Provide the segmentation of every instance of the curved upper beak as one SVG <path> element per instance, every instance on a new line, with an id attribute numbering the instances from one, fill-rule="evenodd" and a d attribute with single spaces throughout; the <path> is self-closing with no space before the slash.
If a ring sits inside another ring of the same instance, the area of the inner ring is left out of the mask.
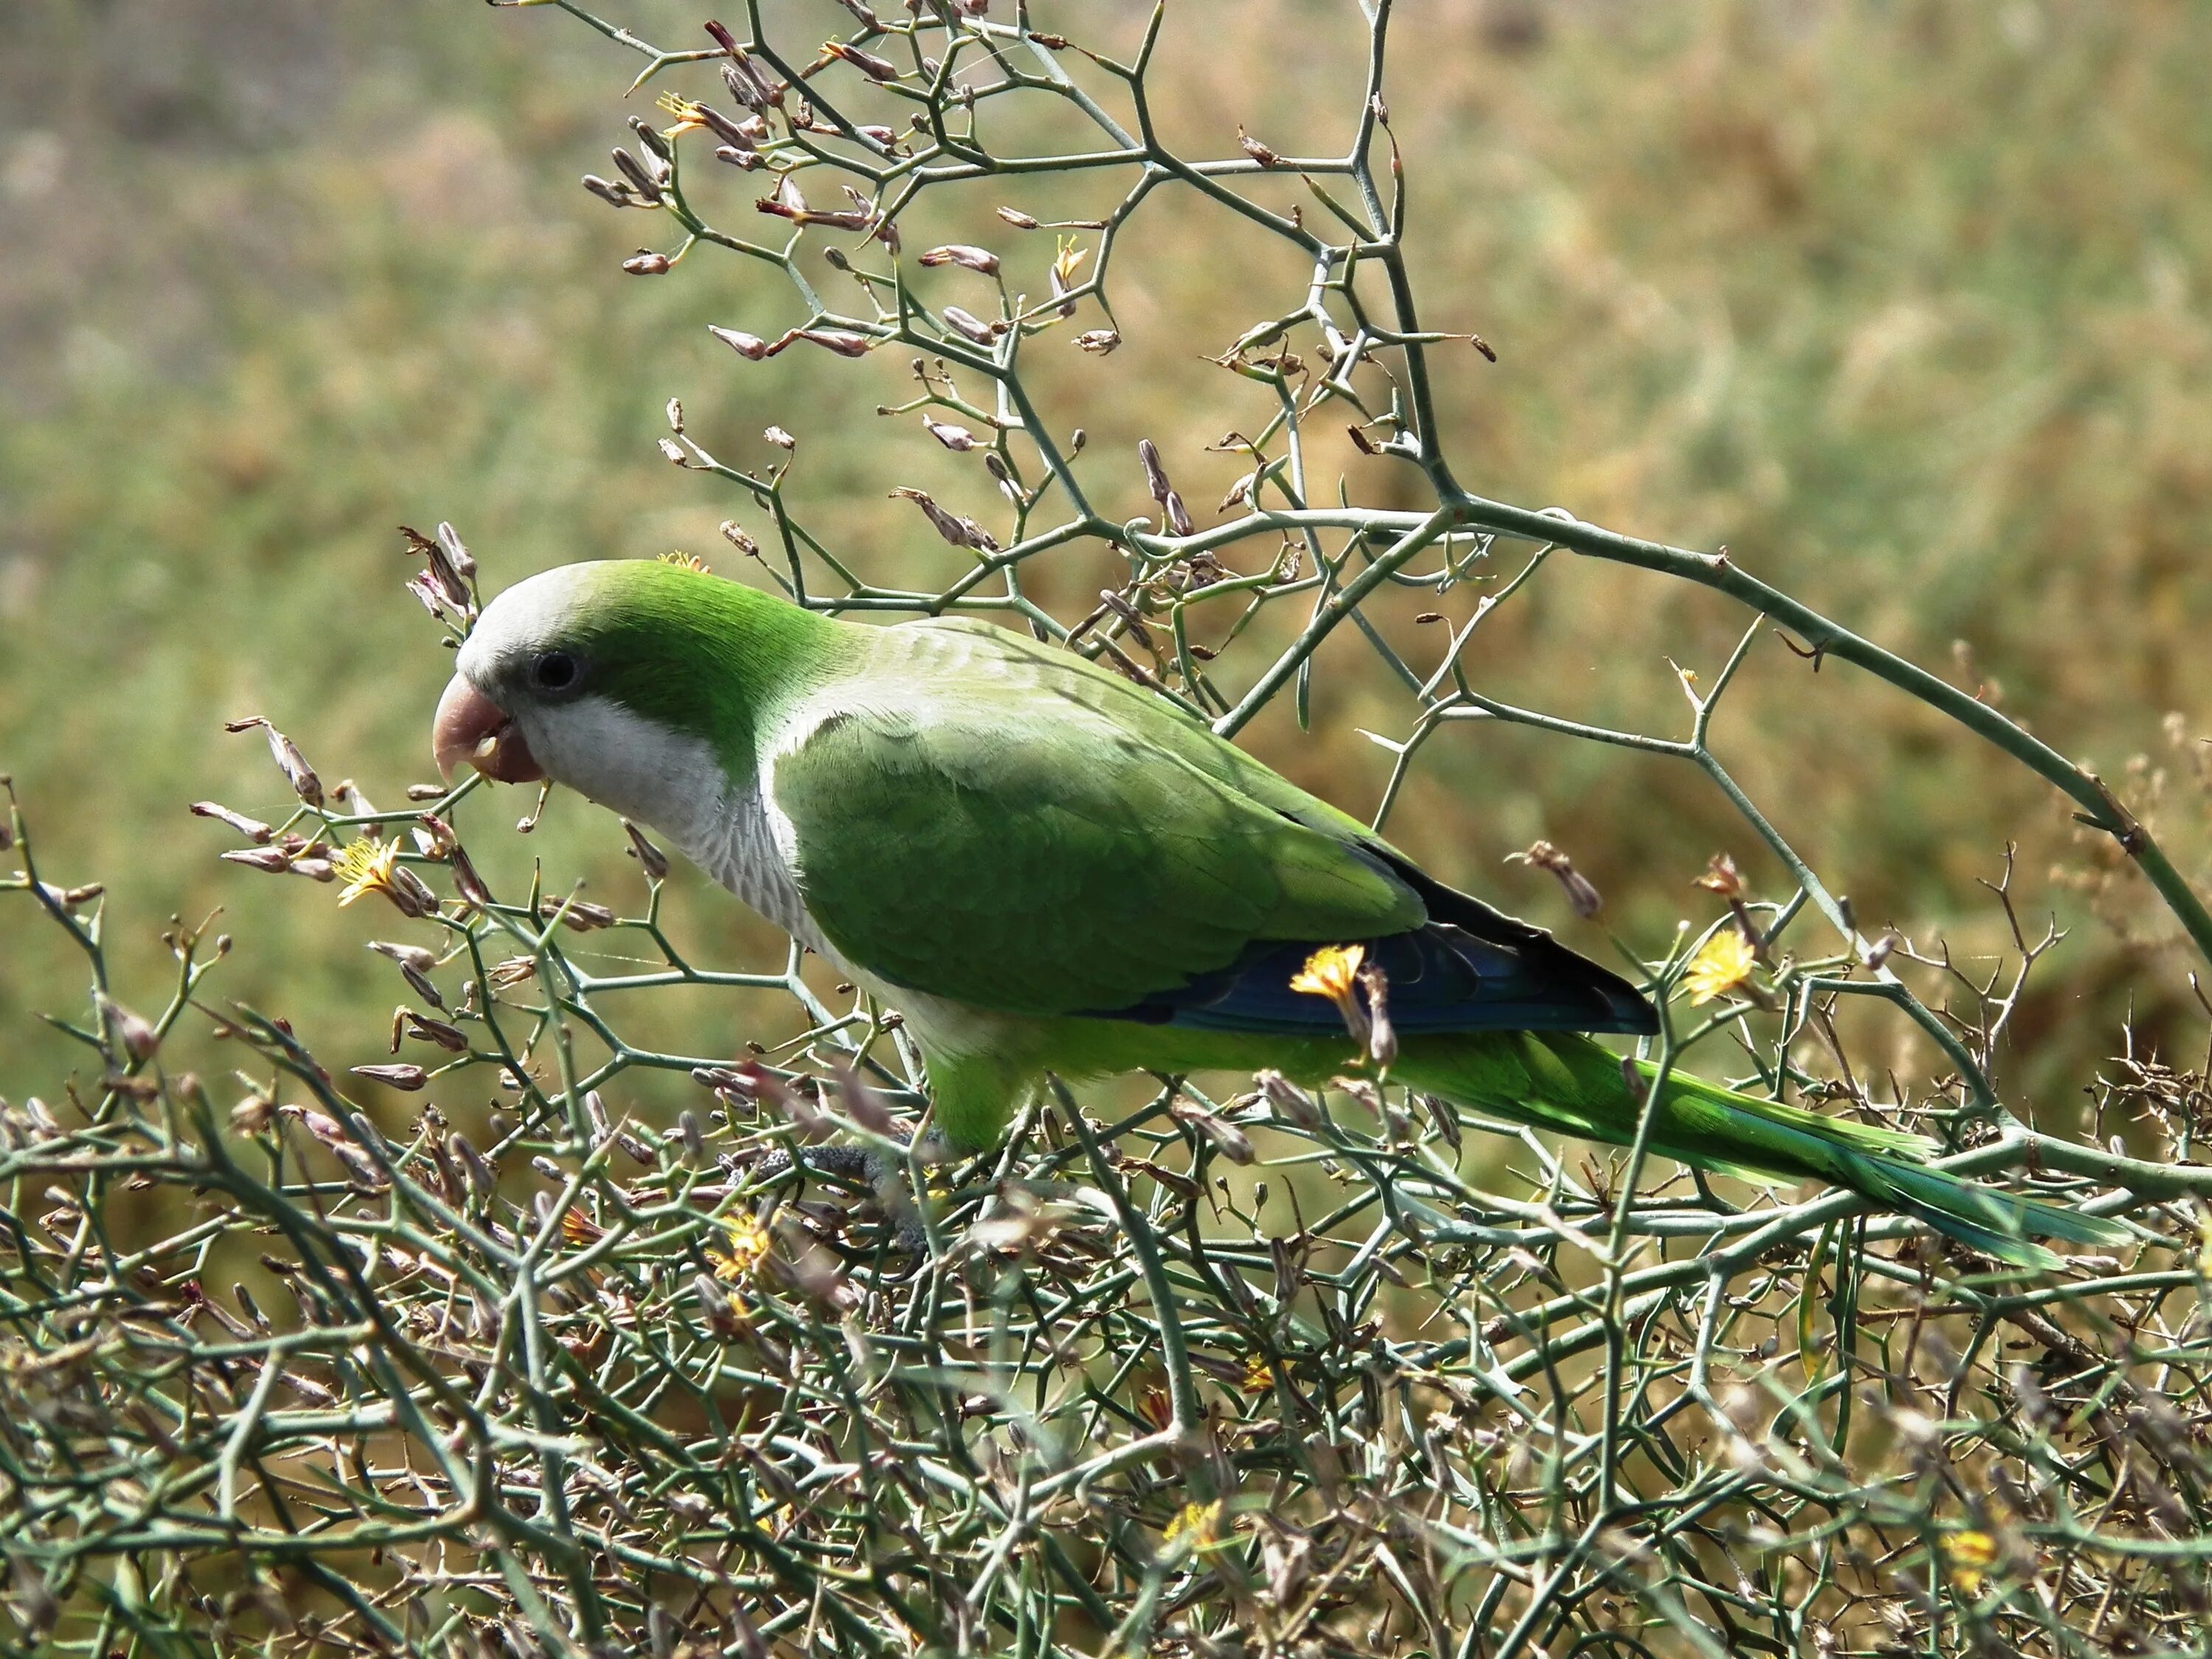
<path id="1" fill-rule="evenodd" d="M 432 738 L 433 753 L 441 777 L 450 782 L 457 767 L 465 763 L 491 779 L 510 782 L 540 781 L 544 775 L 530 752 L 521 732 L 507 714 L 461 674 L 455 674 L 441 696 L 434 715 Z"/>

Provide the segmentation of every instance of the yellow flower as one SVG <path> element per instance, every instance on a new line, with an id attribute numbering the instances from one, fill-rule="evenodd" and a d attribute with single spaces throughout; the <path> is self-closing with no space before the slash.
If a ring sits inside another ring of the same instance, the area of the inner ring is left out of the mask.
<path id="1" fill-rule="evenodd" d="M 1725 926 L 1708 939 L 1685 969 L 1681 982 L 1690 991 L 1692 1005 L 1701 1005 L 1740 988 L 1748 981 L 1756 962 L 1753 948 L 1739 928 Z"/>
<path id="2" fill-rule="evenodd" d="M 1273 1387 L 1273 1375 L 1266 1358 L 1257 1352 L 1246 1356 L 1243 1373 L 1238 1385 L 1241 1391 L 1249 1395 L 1260 1395 L 1270 1393 Z"/>
<path id="3" fill-rule="evenodd" d="M 2200 1248 L 2197 1261 L 2197 1273 L 2209 1279 L 2212 1279 L 2212 1214 L 2199 1218 L 2198 1224 Z"/>
<path id="4" fill-rule="evenodd" d="M 565 1240 L 572 1245 L 585 1246 L 595 1242 L 604 1236 L 604 1231 L 580 1211 L 572 1207 L 563 1212 L 558 1226 Z"/>
<path id="5" fill-rule="evenodd" d="M 698 556 L 678 550 L 674 550 L 656 556 L 657 562 L 699 574 L 711 574 L 710 568 L 703 559 Z"/>
<path id="6" fill-rule="evenodd" d="M 1290 988 L 1296 992 L 1328 997 L 1346 1013 L 1347 1023 L 1353 1023 L 1358 1013 L 1352 994 L 1358 970 L 1364 960 L 1364 946 L 1355 945 L 1324 946 L 1310 954 L 1301 970 L 1290 980 Z"/>
<path id="7" fill-rule="evenodd" d="M 331 860 L 334 870 L 348 883 L 338 896 L 341 907 L 348 906 L 368 893 L 392 891 L 395 884 L 394 873 L 400 844 L 396 841 L 386 844 L 373 836 L 366 836 L 337 852 Z"/>
<path id="8" fill-rule="evenodd" d="M 1172 1543 L 1180 1539 L 1186 1540 L 1193 1551 L 1201 1551 L 1212 1547 L 1219 1541 L 1218 1528 L 1223 1506 L 1218 1499 L 1208 1504 L 1187 1503 L 1170 1522 L 1163 1534 L 1163 1543 Z"/>
<path id="9" fill-rule="evenodd" d="M 1316 998 L 1328 998 L 1345 1018 L 1345 1028 L 1364 1049 L 1372 1027 L 1352 988 L 1360 982 L 1360 963 L 1368 959 L 1365 945 L 1324 945 L 1305 960 L 1305 966 L 1290 975 L 1290 988 Z"/>
<path id="10" fill-rule="evenodd" d="M 1075 236 L 1071 235 L 1058 240 L 1056 254 L 1052 268 L 1063 289 L 1073 288 L 1082 264 L 1088 256 L 1087 251 L 1079 246 Z"/>
<path id="11" fill-rule="evenodd" d="M 657 108 L 678 118 L 675 125 L 662 135 L 672 141 L 688 131 L 708 129 L 708 125 L 700 104 L 682 99 L 672 93 L 664 92 L 657 101 Z"/>
<path id="12" fill-rule="evenodd" d="M 1953 1584 L 1968 1597 L 1979 1596 L 1990 1568 L 1998 1561 L 1996 1541 L 1987 1533 L 1966 1528 L 1948 1534 L 1941 1540 L 1942 1554 Z"/>
<path id="13" fill-rule="evenodd" d="M 770 1237 L 765 1227 L 750 1213 L 741 1213 L 723 1223 L 729 1246 L 729 1253 L 708 1252 L 717 1277 L 732 1284 L 749 1282 L 769 1252 Z"/>

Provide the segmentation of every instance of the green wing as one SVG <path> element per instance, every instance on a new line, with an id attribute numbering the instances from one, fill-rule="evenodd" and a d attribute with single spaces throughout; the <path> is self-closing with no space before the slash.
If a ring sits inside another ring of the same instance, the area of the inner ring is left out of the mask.
<path id="1" fill-rule="evenodd" d="M 1147 694 L 1073 658 L 988 626 L 933 623 L 883 631 L 870 668 L 802 744 L 775 763 L 770 788 L 795 834 L 801 896 L 827 939 L 857 965 L 894 983 L 978 1006 L 1032 1016 L 1118 1010 L 1235 963 L 1255 942 L 1364 939 L 1419 927 L 1427 911 L 1413 889 L 1355 842 L 1361 829 Z"/>

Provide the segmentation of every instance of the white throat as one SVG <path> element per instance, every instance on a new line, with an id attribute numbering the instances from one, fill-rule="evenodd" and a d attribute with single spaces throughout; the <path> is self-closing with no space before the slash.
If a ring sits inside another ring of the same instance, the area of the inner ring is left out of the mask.
<path id="1" fill-rule="evenodd" d="M 757 778 L 732 781 L 711 746 L 702 738 L 672 731 L 605 698 L 587 696 L 556 707 L 534 708 L 516 716 L 532 756 L 550 778 L 667 837 L 689 859 L 760 914 L 818 951 L 823 947 L 805 911 L 784 850 L 780 847 Z"/>

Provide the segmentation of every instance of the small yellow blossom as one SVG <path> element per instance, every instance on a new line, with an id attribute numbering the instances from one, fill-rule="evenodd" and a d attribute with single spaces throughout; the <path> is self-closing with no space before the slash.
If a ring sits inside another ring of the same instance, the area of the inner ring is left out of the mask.
<path id="1" fill-rule="evenodd" d="M 1169 1522 L 1163 1534 L 1164 1544 L 1183 1539 L 1193 1551 L 1202 1551 L 1212 1547 L 1219 1542 L 1218 1528 L 1224 1506 L 1218 1499 L 1208 1504 L 1187 1503 Z"/>
<path id="2" fill-rule="evenodd" d="M 1741 988 L 1748 981 L 1756 962 L 1755 951 L 1741 930 L 1732 926 L 1721 927 L 1699 950 L 1683 972 L 1682 983 L 1689 990 L 1693 1005 L 1701 1005 Z"/>
<path id="3" fill-rule="evenodd" d="M 1260 1395 L 1270 1393 L 1273 1387 L 1273 1374 L 1265 1356 L 1255 1352 L 1246 1357 L 1243 1376 L 1238 1385 L 1241 1391 L 1249 1395 Z"/>
<path id="4" fill-rule="evenodd" d="M 604 1231 L 578 1209 L 572 1207 L 562 1212 L 558 1228 L 565 1240 L 572 1245 L 583 1246 L 595 1242 L 604 1236 Z"/>
<path id="5" fill-rule="evenodd" d="M 701 105 L 681 98 L 672 93 L 664 92 L 657 101 L 657 108 L 677 118 L 676 123 L 662 135 L 672 142 L 688 131 L 708 129 L 708 125 Z"/>
<path id="6" fill-rule="evenodd" d="M 2203 1276 L 2212 1279 L 2212 1214 L 2199 1218 L 2198 1224 L 2200 1247 L 2197 1260 L 2197 1272 Z"/>
<path id="7" fill-rule="evenodd" d="M 758 1219 L 748 1213 L 741 1213 L 723 1223 L 729 1246 L 729 1253 L 708 1252 L 717 1277 L 732 1284 L 749 1283 L 768 1255 L 770 1243 L 769 1233 Z"/>
<path id="8" fill-rule="evenodd" d="M 710 568 L 705 560 L 698 556 L 679 550 L 673 550 L 656 556 L 656 562 L 666 565 L 699 574 L 711 574 Z"/>
<path id="9" fill-rule="evenodd" d="M 1348 1024 L 1356 1022 L 1358 1010 L 1352 996 L 1358 970 L 1366 957 L 1364 945 L 1328 945 L 1314 951 L 1290 981 L 1290 988 L 1295 992 L 1327 997 L 1346 1012 Z"/>
<path id="10" fill-rule="evenodd" d="M 1942 1553 L 1951 1581 L 1961 1593 L 1970 1597 L 1979 1596 L 1989 1571 L 1998 1560 L 1996 1541 L 1987 1533 L 1970 1528 L 1948 1533 L 1941 1541 Z"/>
<path id="11" fill-rule="evenodd" d="M 342 908 L 372 892 L 390 892 L 395 885 L 394 872 L 400 844 L 396 841 L 387 843 L 367 835 L 337 852 L 331 860 L 333 869 L 348 883 L 338 896 Z"/>
<path id="12" fill-rule="evenodd" d="M 1064 289 L 1073 288 L 1082 264 L 1088 256 L 1088 251 L 1079 246 L 1075 237 L 1072 235 L 1059 239 L 1056 253 L 1052 270 Z"/>
<path id="13" fill-rule="evenodd" d="M 1350 995 L 1365 955 L 1364 945 L 1324 946 L 1310 954 L 1299 973 L 1290 982 L 1292 990 L 1340 1000 Z"/>

